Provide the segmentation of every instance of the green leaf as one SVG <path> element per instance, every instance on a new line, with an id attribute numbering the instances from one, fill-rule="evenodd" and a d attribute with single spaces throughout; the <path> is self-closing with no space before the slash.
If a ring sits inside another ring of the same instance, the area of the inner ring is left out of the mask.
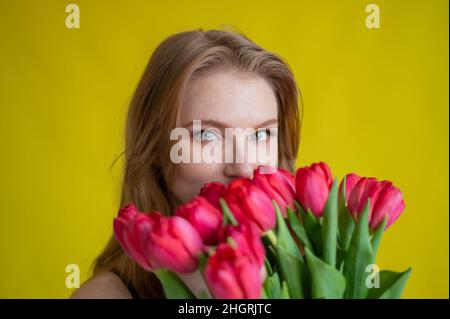
<path id="1" fill-rule="evenodd" d="M 371 243 L 372 243 L 372 248 L 374 256 L 374 261 L 376 258 L 376 257 L 378 249 L 381 239 L 386 227 L 387 223 L 387 217 L 385 217 L 382 222 L 375 231 L 373 235 Z"/>
<path id="2" fill-rule="evenodd" d="M 295 205 L 300 214 L 301 219 L 305 230 L 312 245 L 314 249 L 314 251 L 317 255 L 321 255 L 322 247 L 322 240 L 321 227 L 319 220 L 308 210 L 306 213 L 301 206 L 295 201 Z"/>
<path id="3" fill-rule="evenodd" d="M 303 261 L 285 251 L 283 247 L 277 246 L 278 267 L 279 267 L 282 280 L 286 282 L 290 297 L 294 299 L 301 299 L 306 297 L 305 294 L 307 283 L 308 276 L 307 272 L 307 268 Z"/>
<path id="4" fill-rule="evenodd" d="M 411 273 L 412 269 L 408 268 L 405 272 L 400 273 L 389 271 L 388 270 L 379 272 L 380 280 L 380 284 L 379 288 L 370 288 L 368 298 L 375 299 L 400 299 L 404 288 Z"/>
<path id="5" fill-rule="evenodd" d="M 165 269 L 161 269 L 154 271 L 155 274 L 161 282 L 165 295 L 167 299 L 194 299 L 195 297 L 192 292 L 188 289 L 181 279 L 173 272 L 169 270 Z"/>
<path id="6" fill-rule="evenodd" d="M 275 272 L 277 272 L 277 254 L 274 247 L 269 243 L 265 236 L 264 236 L 260 238 L 262 238 L 265 249 L 266 254 L 265 259 L 265 264 L 269 275 L 270 275 Z"/>
<path id="7" fill-rule="evenodd" d="M 336 264 L 337 233 L 338 215 L 338 181 L 336 178 L 334 181 L 324 208 L 322 230 L 322 257 L 323 261 L 330 265 L 330 266 L 334 268 Z"/>
<path id="8" fill-rule="evenodd" d="M 339 218 L 338 216 L 339 229 L 338 236 L 341 249 L 345 251 L 347 250 L 350 243 L 352 234 L 355 226 L 355 224 L 346 206 L 346 178 L 345 176 L 341 184 L 342 184 L 341 192 L 339 198 L 338 212 Z"/>
<path id="9" fill-rule="evenodd" d="M 345 251 L 348 250 L 353 232 L 354 231 L 355 223 L 353 219 L 348 211 L 346 207 L 345 207 L 341 209 L 340 210 L 338 220 L 339 226 L 339 230 L 338 235 L 340 247 Z"/>
<path id="10" fill-rule="evenodd" d="M 336 269 L 339 269 L 342 273 L 343 271 L 344 260 L 346 255 L 346 251 L 342 250 L 338 245 L 337 250 L 337 258 Z"/>
<path id="11" fill-rule="evenodd" d="M 269 258 L 268 260 L 267 255 L 265 259 L 264 257 L 265 268 L 266 266 L 267 271 L 269 276 L 273 274 L 273 270 L 270 263 Z"/>
<path id="12" fill-rule="evenodd" d="M 303 261 L 301 254 L 298 247 L 287 226 L 282 215 L 279 207 L 275 200 L 272 200 L 273 204 L 275 208 L 277 221 L 276 223 L 277 239 L 276 247 L 281 247 L 289 254 L 298 259 Z"/>
<path id="13" fill-rule="evenodd" d="M 311 284 L 312 298 L 317 299 L 323 298 L 330 299 L 339 299 L 343 297 L 345 291 L 346 283 L 345 278 L 342 273 L 337 270 L 317 257 L 307 248 L 305 250 L 305 254 L 309 271 L 311 275 Z"/>
<path id="14" fill-rule="evenodd" d="M 285 222 L 277 203 L 273 200 L 273 204 L 275 208 L 277 219 L 276 229 L 277 231 L 277 242 L 275 248 L 278 264 L 281 274 L 282 279 L 287 282 L 290 298 L 304 298 L 303 284 L 305 284 L 304 279 L 306 277 L 306 266 L 303 261 L 303 258 L 296 243 L 289 230 Z"/>
<path id="15" fill-rule="evenodd" d="M 294 212 L 291 211 L 288 206 L 287 212 L 290 224 L 291 227 L 294 232 L 303 245 L 305 247 L 309 247 L 307 248 L 313 249 L 313 247 L 303 226 Z"/>
<path id="16" fill-rule="evenodd" d="M 267 298 L 272 299 L 279 299 L 281 296 L 281 286 L 280 279 L 278 273 L 273 273 L 273 275 L 267 277 L 264 283 L 264 290 L 266 291 L 267 297 Z"/>
<path id="17" fill-rule="evenodd" d="M 286 281 L 283 281 L 282 283 L 281 294 L 280 298 L 283 299 L 290 299 L 290 297 Z"/>
<path id="18" fill-rule="evenodd" d="M 345 294 L 345 298 L 355 299 L 366 298 L 368 293 L 368 289 L 366 285 L 366 279 L 367 275 L 366 271 L 366 267 L 374 262 L 372 248 L 370 240 L 368 221 L 370 206 L 370 198 L 366 204 L 355 228 L 347 253 L 344 260 L 343 272 L 346 279 L 347 285 Z"/>

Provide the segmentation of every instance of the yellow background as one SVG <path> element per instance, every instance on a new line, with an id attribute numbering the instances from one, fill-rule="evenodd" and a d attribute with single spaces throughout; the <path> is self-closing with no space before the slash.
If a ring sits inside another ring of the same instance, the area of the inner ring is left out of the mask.
<path id="1" fill-rule="evenodd" d="M 113 218 L 117 210 L 120 186 L 120 164 L 111 168 L 112 162 L 120 152 L 125 113 L 132 93 L 153 50 L 166 37 L 177 32 L 198 28 L 210 29 L 228 25 L 235 26 L 265 48 L 279 53 L 291 64 L 304 98 L 305 111 L 298 165 L 307 165 L 320 160 L 327 161 L 338 178 L 350 171 L 391 180 L 404 192 L 406 211 L 383 238 L 378 264 L 383 268 L 401 271 L 412 265 L 413 271 L 404 294 L 406 298 L 448 298 L 449 223 L 448 154 L 448 1 L 438 1 L 337 1 L 125 1 L 72 1 L 80 6 L 81 29 L 70 29 L 65 26 L 67 1 L 0 1 L 0 93 L 0 128 L 1 144 L 0 173 L 0 298 L 67 298 L 73 291 L 65 287 L 66 265 L 74 263 L 80 265 L 82 282 L 88 277 L 91 263 L 111 235 Z M 365 6 L 377 2 L 381 11 L 381 29 L 365 28 Z"/>

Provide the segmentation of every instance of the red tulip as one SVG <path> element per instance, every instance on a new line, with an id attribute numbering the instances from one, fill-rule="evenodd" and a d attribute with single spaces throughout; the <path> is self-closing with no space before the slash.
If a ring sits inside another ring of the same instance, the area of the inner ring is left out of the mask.
<path id="1" fill-rule="evenodd" d="M 204 273 L 205 279 L 210 290 L 215 298 L 224 299 L 253 299 L 260 298 L 262 290 L 262 282 L 260 276 L 260 267 L 253 259 L 246 255 L 239 249 L 235 249 L 225 243 L 221 243 L 217 248 L 213 255 L 208 258 Z"/>
<path id="2" fill-rule="evenodd" d="M 361 213 L 366 203 L 368 198 L 371 198 L 370 211 L 371 212 L 379 192 L 381 189 L 381 184 L 374 178 L 363 177 L 355 184 L 349 196 L 348 203 L 348 208 L 350 212 L 356 221 L 358 215 Z"/>
<path id="3" fill-rule="evenodd" d="M 136 207 L 132 203 L 120 209 L 118 217 L 115 218 L 113 224 L 115 237 L 127 254 L 137 262 L 140 266 L 149 271 L 150 271 L 155 267 L 148 258 L 147 254 L 146 241 L 147 235 L 151 230 L 153 223 L 152 218 L 148 215 L 139 213 Z"/>
<path id="4" fill-rule="evenodd" d="M 316 163 L 309 167 L 300 168 L 297 172 L 295 180 L 296 186 L 296 197 L 303 209 L 308 210 L 308 209 L 316 216 L 321 218 L 325 204 L 328 198 L 329 192 L 333 182 L 333 178 L 330 169 L 326 163 L 320 162 L 321 163 Z"/>
<path id="5" fill-rule="evenodd" d="M 198 263 L 198 258 L 202 251 L 203 247 L 203 243 L 199 234 L 193 226 L 186 220 L 178 216 L 166 217 L 160 217 L 149 235 L 148 247 L 150 260 L 154 261 L 159 268 L 168 268 L 174 271 L 184 273 L 196 270 Z"/>
<path id="6" fill-rule="evenodd" d="M 310 166 L 309 169 L 315 172 L 323 177 L 323 178 L 326 182 L 330 189 L 333 183 L 333 177 L 331 171 L 329 167 L 326 163 L 322 162 L 318 162 L 320 163 L 315 163 Z"/>
<path id="7" fill-rule="evenodd" d="M 224 198 L 238 223 L 243 223 L 250 222 L 255 224 L 261 232 L 264 232 L 271 229 L 275 226 L 276 216 L 274 207 L 269 197 L 258 187 L 252 184 L 249 178 L 240 178 L 232 181 L 228 186 L 228 188 Z"/>
<path id="8" fill-rule="evenodd" d="M 279 168 L 270 174 L 261 171 L 265 167 L 259 166 L 254 172 L 252 183 L 260 188 L 267 194 L 269 198 L 275 200 L 280 207 L 280 210 L 285 218 L 287 214 L 286 207 L 291 207 L 289 208 L 294 209 L 295 192 L 295 180 L 293 175 L 287 171 L 283 169 Z"/>
<path id="9" fill-rule="evenodd" d="M 236 226 L 228 225 L 221 229 L 219 236 L 219 242 L 226 242 L 228 238 L 231 238 L 239 249 L 244 252 L 247 256 L 251 257 L 258 265 L 263 266 L 265 257 L 265 250 L 262 241 L 260 237 L 260 233 L 256 226 L 252 223 L 242 223 Z"/>
<path id="10" fill-rule="evenodd" d="M 198 232 L 202 238 L 204 243 L 208 245 L 215 245 L 217 242 L 218 233 L 221 227 L 223 218 L 222 216 L 222 212 L 215 207 L 205 198 L 197 195 L 194 199 L 178 207 L 175 213 L 176 216 L 182 217 L 189 221 L 191 224 Z"/>
<path id="11" fill-rule="evenodd" d="M 346 196 L 345 203 L 347 204 L 351 192 L 356 183 L 362 178 L 356 174 L 352 173 L 346 175 Z M 343 181 L 342 181 L 339 187 L 339 196 L 340 196 L 342 189 Z"/>
<path id="12" fill-rule="evenodd" d="M 388 216 L 387 224 L 386 225 L 386 229 L 392 225 L 398 218 L 403 211 L 405 207 L 405 205 L 401 191 L 389 182 L 388 184 L 384 184 L 384 186 L 378 197 L 377 201 L 373 209 L 370 225 L 372 229 L 376 229 L 385 217 Z"/>
<path id="13" fill-rule="evenodd" d="M 348 201 L 348 208 L 355 221 L 361 213 L 369 198 L 370 198 L 369 224 L 371 229 L 375 230 L 387 215 L 388 218 L 386 229 L 397 219 L 404 209 L 405 205 L 400 190 L 394 186 L 390 181 L 379 181 L 376 179 L 371 177 L 367 178 L 363 177 L 357 182 L 351 191 Z"/>
<path id="14" fill-rule="evenodd" d="M 204 185 L 201 189 L 199 195 L 205 198 L 214 206 L 221 211 L 221 206 L 219 200 L 221 196 L 222 198 L 226 190 L 226 185 L 223 184 L 219 182 L 212 182 Z"/>
<path id="15" fill-rule="evenodd" d="M 168 217 L 163 216 L 158 212 L 153 212 L 149 214 L 139 213 L 133 205 L 128 205 L 119 211 L 119 215 L 114 221 L 114 229 L 116 238 L 127 253 L 132 258 L 145 269 L 150 270 L 160 268 L 167 268 L 174 271 L 184 273 L 194 271 L 198 265 L 198 258 L 203 249 L 203 243 L 201 237 L 192 225 L 188 221 L 181 217 L 176 216 Z"/>

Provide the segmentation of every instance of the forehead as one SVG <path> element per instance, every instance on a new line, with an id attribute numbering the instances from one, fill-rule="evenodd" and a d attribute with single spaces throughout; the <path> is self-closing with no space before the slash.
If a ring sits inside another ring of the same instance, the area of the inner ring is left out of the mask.
<path id="1" fill-rule="evenodd" d="M 178 125 L 190 122 L 194 120 L 211 119 L 233 127 L 257 127 L 257 125 L 270 119 L 277 118 L 278 110 L 276 97 L 270 84 L 262 77 L 255 74 L 247 74 L 228 71 L 220 71 L 202 75 L 196 78 L 190 83 L 187 91 L 182 100 L 178 120 Z"/>

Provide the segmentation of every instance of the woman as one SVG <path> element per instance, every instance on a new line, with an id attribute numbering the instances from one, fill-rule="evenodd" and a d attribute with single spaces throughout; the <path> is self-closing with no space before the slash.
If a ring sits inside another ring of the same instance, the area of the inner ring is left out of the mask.
<path id="1" fill-rule="evenodd" d="M 171 159 L 171 148 L 175 142 L 169 138 L 172 129 L 182 127 L 191 128 L 194 120 L 200 120 L 201 131 L 191 131 L 191 138 L 183 143 L 203 146 L 222 139 L 224 128 L 253 128 L 254 132 L 244 136 L 249 144 L 277 139 L 277 152 L 270 154 L 276 165 L 293 172 L 300 138 L 301 112 L 298 89 L 289 66 L 277 55 L 266 51 L 241 34 L 216 30 L 205 31 L 197 30 L 172 35 L 160 44 L 153 54 L 140 81 L 130 105 L 126 126 L 125 161 L 121 205 L 132 202 L 145 212 L 157 210 L 165 214 L 171 214 L 176 206 L 194 197 L 205 183 L 216 181 L 227 183 L 236 177 L 251 177 L 256 166 L 268 163 L 261 162 L 237 161 L 186 163 L 174 163 Z M 96 261 L 92 278 L 73 294 L 73 298 L 164 298 L 164 293 L 156 276 L 142 269 L 126 255 L 113 236 Z M 232 146 L 235 154 L 247 156 L 246 151 L 237 142 Z M 271 135 L 272 130 L 278 133 Z"/>

